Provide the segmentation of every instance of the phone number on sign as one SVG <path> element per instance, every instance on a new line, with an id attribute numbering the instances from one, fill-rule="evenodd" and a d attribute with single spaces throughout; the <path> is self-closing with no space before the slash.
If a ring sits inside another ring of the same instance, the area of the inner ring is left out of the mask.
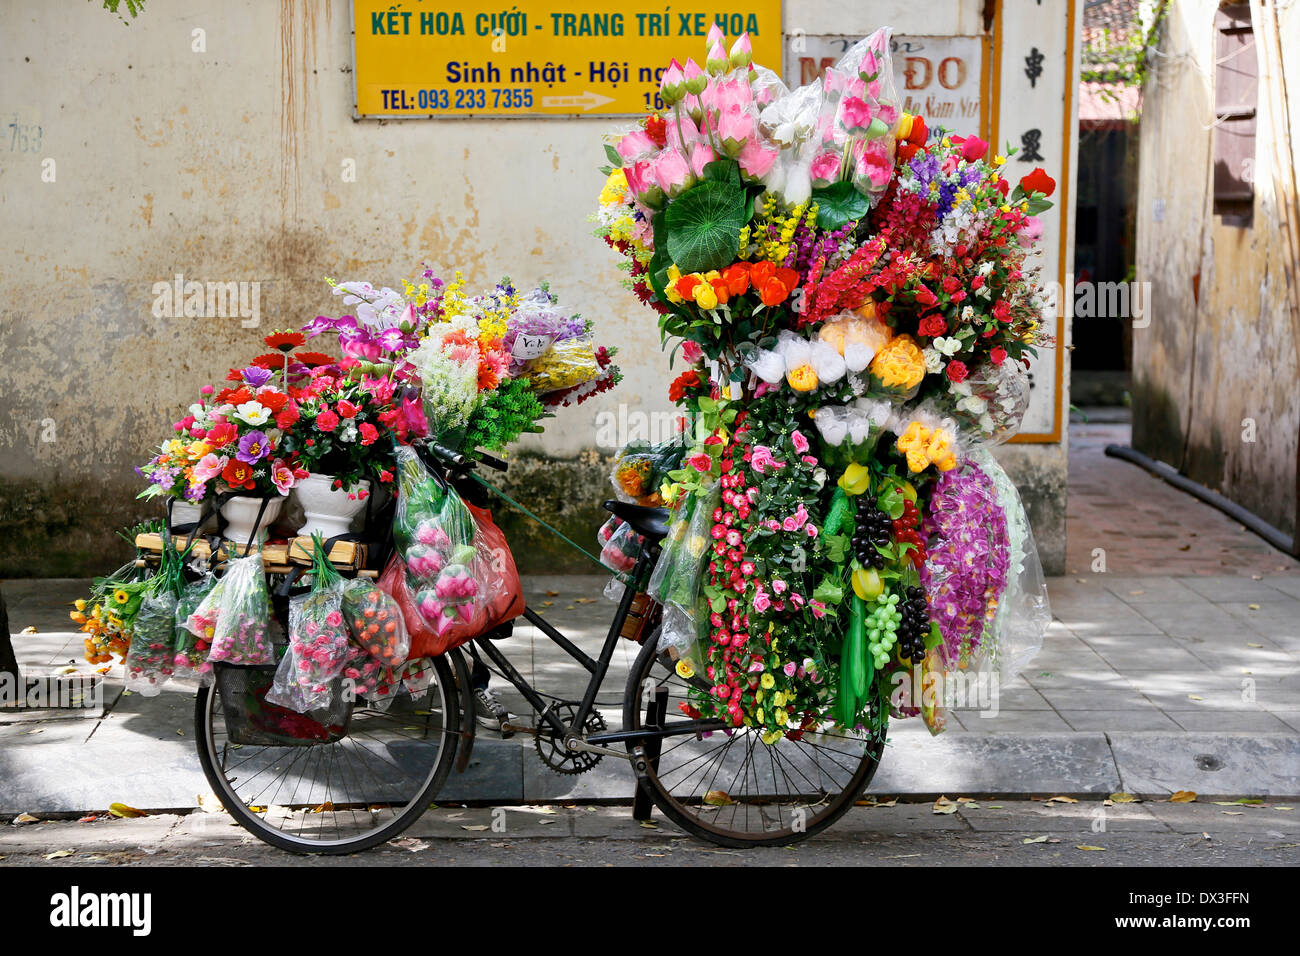
<path id="1" fill-rule="evenodd" d="M 530 109 L 534 104 L 533 90 L 529 88 L 464 88 L 451 90 L 445 89 L 420 89 L 412 95 L 405 90 L 391 89 L 381 91 L 383 108 L 393 110 L 473 110 L 496 109 Z"/>

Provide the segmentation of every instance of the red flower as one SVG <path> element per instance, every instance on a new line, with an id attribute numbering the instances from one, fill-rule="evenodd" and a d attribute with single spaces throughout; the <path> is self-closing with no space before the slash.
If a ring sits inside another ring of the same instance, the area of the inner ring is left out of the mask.
<path id="1" fill-rule="evenodd" d="M 233 488 L 253 489 L 255 485 L 252 466 L 233 457 L 224 468 L 222 475 L 223 480 Z"/>
<path id="2" fill-rule="evenodd" d="M 355 417 L 359 410 L 355 404 L 345 399 L 340 399 L 336 404 L 339 416 L 346 419 L 350 419 Z"/>
<path id="3" fill-rule="evenodd" d="M 289 430 L 299 419 L 299 412 L 295 403 L 287 406 L 279 413 L 275 417 L 276 425 L 282 430 Z"/>
<path id="4" fill-rule="evenodd" d="M 762 284 L 760 294 L 763 305 L 774 306 L 785 300 L 790 293 L 790 289 L 779 279 L 771 278 Z"/>
<path id="5" fill-rule="evenodd" d="M 1020 180 L 1020 187 L 1027 194 L 1037 192 L 1042 193 L 1045 197 L 1051 196 L 1056 187 L 1056 181 L 1046 173 L 1042 167 L 1038 167 Z"/>
<path id="6" fill-rule="evenodd" d="M 303 333 L 295 331 L 275 331 L 265 337 L 264 340 L 268 347 L 287 352 L 305 344 L 306 338 Z"/>
<path id="7" fill-rule="evenodd" d="M 669 397 L 673 403 L 679 403 L 685 396 L 687 391 L 698 388 L 701 383 L 697 370 L 691 369 L 681 374 L 670 384 Z"/>
<path id="8" fill-rule="evenodd" d="M 694 290 L 699 285 L 702 280 L 697 276 L 693 275 L 687 275 L 678 279 L 674 284 L 674 288 L 678 295 L 688 301 L 694 299 Z"/>
<path id="9" fill-rule="evenodd" d="M 954 360 L 947 365 L 946 373 L 950 380 L 957 384 L 964 381 L 968 374 L 968 370 L 966 366 L 962 361 Z"/>
<path id="10" fill-rule="evenodd" d="M 772 262 L 766 260 L 753 264 L 750 270 L 750 280 L 756 289 L 760 289 L 769 280 L 776 277 L 777 271 L 777 266 Z"/>
<path id="11" fill-rule="evenodd" d="M 391 483 L 393 480 L 393 475 L 391 471 L 384 469 L 379 474 L 379 481 L 382 483 Z"/>
<path id="12" fill-rule="evenodd" d="M 339 424 L 339 419 L 337 415 L 326 407 L 317 415 L 315 420 L 317 428 L 325 432 L 332 432 Z"/>
<path id="13" fill-rule="evenodd" d="M 254 358 L 249 364 L 256 367 L 274 371 L 278 371 L 283 369 L 285 365 L 285 356 L 280 353 L 270 352 L 272 353 L 264 353 Z"/>
<path id="14" fill-rule="evenodd" d="M 375 426 L 369 423 L 363 423 L 359 426 L 359 430 L 361 437 L 361 444 L 367 446 L 372 444 L 378 439 L 378 431 Z"/>
<path id="15" fill-rule="evenodd" d="M 974 162 L 983 158 L 987 152 L 989 144 L 977 136 L 971 136 L 966 138 L 962 144 L 962 157 L 968 162 Z"/>
<path id="16" fill-rule="evenodd" d="M 996 365 L 1000 365 L 1007 358 L 1007 351 L 1002 346 L 996 346 L 990 352 L 990 360 Z"/>
<path id="17" fill-rule="evenodd" d="M 268 388 L 264 388 L 257 393 L 257 401 L 265 407 L 269 408 L 273 414 L 280 412 L 285 406 L 289 400 L 288 396 L 281 392 Z"/>
<path id="18" fill-rule="evenodd" d="M 1010 189 L 1008 181 L 1000 177 L 996 182 L 996 187 L 1000 194 L 1005 198 L 1008 194 Z"/>
<path id="19" fill-rule="evenodd" d="M 645 130 L 648 136 L 655 145 L 662 149 L 666 144 L 667 124 L 663 117 L 656 115 L 651 115 L 646 118 L 644 125 Z"/>
<path id="20" fill-rule="evenodd" d="M 924 317 L 920 322 L 918 328 L 918 335 L 932 338 L 944 335 L 947 330 L 947 324 L 945 319 L 941 314 L 933 313 Z"/>
<path id="21" fill-rule="evenodd" d="M 906 139 L 906 142 L 919 148 L 925 145 L 928 138 L 929 130 L 923 117 L 917 115 L 912 117 L 912 124 L 909 134 Z"/>
<path id="22" fill-rule="evenodd" d="M 318 352 L 309 352 L 296 353 L 293 357 L 294 360 L 310 367 L 324 366 L 335 364 L 338 360 L 327 354 Z"/>
<path id="23" fill-rule="evenodd" d="M 209 430 L 205 439 L 206 443 L 215 449 L 223 447 L 237 437 L 237 428 L 233 423 L 224 422 L 215 425 Z"/>

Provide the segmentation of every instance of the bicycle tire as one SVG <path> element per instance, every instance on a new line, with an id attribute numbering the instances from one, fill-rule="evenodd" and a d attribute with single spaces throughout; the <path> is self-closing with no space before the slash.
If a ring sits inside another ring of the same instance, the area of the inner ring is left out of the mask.
<path id="1" fill-rule="evenodd" d="M 785 845 L 813 836 L 835 823 L 854 804 L 869 785 L 879 764 L 885 737 L 883 730 L 878 738 L 864 738 L 862 757 L 851 773 L 845 771 L 846 783 L 834 794 L 823 794 L 821 808 L 797 823 L 793 808 L 800 805 L 793 792 L 789 826 L 765 827 L 757 832 L 720 825 L 726 806 L 715 807 L 704 802 L 705 788 L 698 805 L 673 793 L 672 787 L 661 778 L 662 757 L 652 763 L 640 784 L 663 814 L 676 825 L 697 838 L 728 848 L 740 848 Z M 624 728 L 642 730 L 645 726 L 645 702 L 642 696 L 647 680 L 654 678 L 656 687 L 666 685 L 674 678 L 682 684 L 657 650 L 658 629 L 646 639 L 629 674 L 624 706 Z M 729 742 L 718 745 L 728 750 L 736 740 L 750 738 L 749 753 L 754 753 L 753 743 L 768 749 L 765 755 L 772 764 L 772 777 L 775 782 L 778 758 L 775 750 L 757 741 L 757 733 L 743 728 L 726 737 Z M 725 791 L 728 799 L 741 798 L 733 806 L 744 805 L 746 826 L 750 823 L 749 806 L 757 807 L 760 824 L 765 820 L 764 808 L 772 803 L 758 800 L 746 805 L 743 794 L 735 790 L 734 785 Z M 669 737 L 664 742 L 681 741 L 683 745 L 699 738 Z M 761 768 L 755 763 L 755 784 Z M 737 814 L 734 810 L 729 818 L 734 825 Z M 719 760 L 719 767 L 727 760 L 725 753 Z M 749 777 L 746 771 L 743 783 L 748 787 Z M 790 779 L 784 769 L 779 774 Z M 787 744 L 784 739 L 776 747 Z M 635 744 L 628 743 L 629 752 Z"/>
<path id="2" fill-rule="evenodd" d="M 225 808 L 238 823 L 259 839 L 282 850 L 303 854 L 340 855 L 364 851 L 392 839 L 413 824 L 425 811 L 443 785 L 455 761 L 459 738 L 460 716 L 460 701 L 451 670 L 443 658 L 438 657 L 431 660 L 440 696 L 444 725 L 440 733 L 441 741 L 438 755 L 424 783 L 410 800 L 389 820 L 368 830 L 362 830 L 354 837 L 335 840 L 314 840 L 292 835 L 267 823 L 264 816 L 268 807 L 256 813 L 241 799 L 226 775 L 218 770 L 219 760 L 215 723 L 222 719 L 217 712 L 220 696 L 215 687 L 200 686 L 195 702 L 195 721 L 198 755 L 206 778 Z"/>

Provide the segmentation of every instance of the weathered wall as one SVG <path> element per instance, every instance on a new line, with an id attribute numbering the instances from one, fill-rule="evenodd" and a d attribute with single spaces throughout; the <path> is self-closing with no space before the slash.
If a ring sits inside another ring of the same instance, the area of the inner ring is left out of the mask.
<path id="1" fill-rule="evenodd" d="M 197 386 L 259 350 L 260 334 L 338 309 L 322 276 L 394 283 L 424 259 L 445 275 L 459 267 L 475 285 L 509 273 L 521 286 L 549 276 L 563 303 L 599 321 L 603 337 L 622 348 L 622 387 L 550 422 L 546 435 L 527 442 L 519 473 L 532 473 L 540 511 L 562 512 L 566 531 L 593 533 L 603 488 L 592 487 L 597 468 L 596 417 L 619 407 L 667 412 L 665 364 L 652 315 L 621 289 L 615 257 L 592 235 L 585 217 L 601 184 L 599 137 L 610 120 L 353 122 L 347 2 L 181 0 L 150 8 L 128 28 L 88 4 L 0 0 L 6 38 L 0 57 L 0 107 L 31 135 L 0 144 L 0 452 L 0 575 L 99 573 L 125 550 L 113 532 L 141 513 L 132 467 L 144 460 Z M 864 34 L 886 22 L 903 32 L 978 34 L 983 22 L 980 0 L 940 0 L 922 5 L 894 0 L 845 6 L 831 0 L 786 3 L 785 32 Z M 243 328 L 240 318 L 155 318 L 153 286 L 179 275 L 205 282 L 260 282 L 260 328 Z M 1064 446 L 1015 448 L 1013 466 L 1035 476 L 1034 514 L 1049 569 L 1064 565 Z M 194 30 L 204 30 L 205 52 L 194 51 Z"/>
<path id="2" fill-rule="evenodd" d="M 1137 250 L 1138 280 L 1150 282 L 1150 326 L 1133 332 L 1133 441 L 1136 448 L 1175 466 L 1199 482 L 1215 488 L 1289 534 L 1296 530 L 1296 464 L 1300 417 L 1295 303 L 1297 264 L 1281 224 L 1288 219 L 1285 202 L 1294 203 L 1294 149 L 1279 161 L 1274 147 L 1286 143 L 1286 131 L 1275 122 L 1283 77 L 1268 78 L 1265 53 L 1260 49 L 1260 80 L 1255 168 L 1255 209 L 1253 227 L 1226 226 L 1212 211 L 1213 72 L 1215 52 L 1213 0 L 1177 0 L 1172 4 L 1143 102 Z M 1300 59 L 1300 7 L 1277 8 L 1283 47 L 1283 71 L 1292 88 L 1287 122 L 1292 131 L 1300 130 Z M 1256 43 L 1270 44 L 1274 7 L 1252 4 Z"/>

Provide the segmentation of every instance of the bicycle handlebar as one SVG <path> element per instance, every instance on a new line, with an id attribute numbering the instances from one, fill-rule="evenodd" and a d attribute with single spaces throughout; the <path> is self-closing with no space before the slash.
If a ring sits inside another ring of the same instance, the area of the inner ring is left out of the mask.
<path id="1" fill-rule="evenodd" d="M 481 451 L 476 451 L 473 457 L 452 450 L 428 440 L 424 445 L 427 450 L 449 468 L 457 472 L 466 474 L 474 469 L 477 462 L 499 471 L 504 472 L 508 469 L 507 463 L 493 456 Z"/>

